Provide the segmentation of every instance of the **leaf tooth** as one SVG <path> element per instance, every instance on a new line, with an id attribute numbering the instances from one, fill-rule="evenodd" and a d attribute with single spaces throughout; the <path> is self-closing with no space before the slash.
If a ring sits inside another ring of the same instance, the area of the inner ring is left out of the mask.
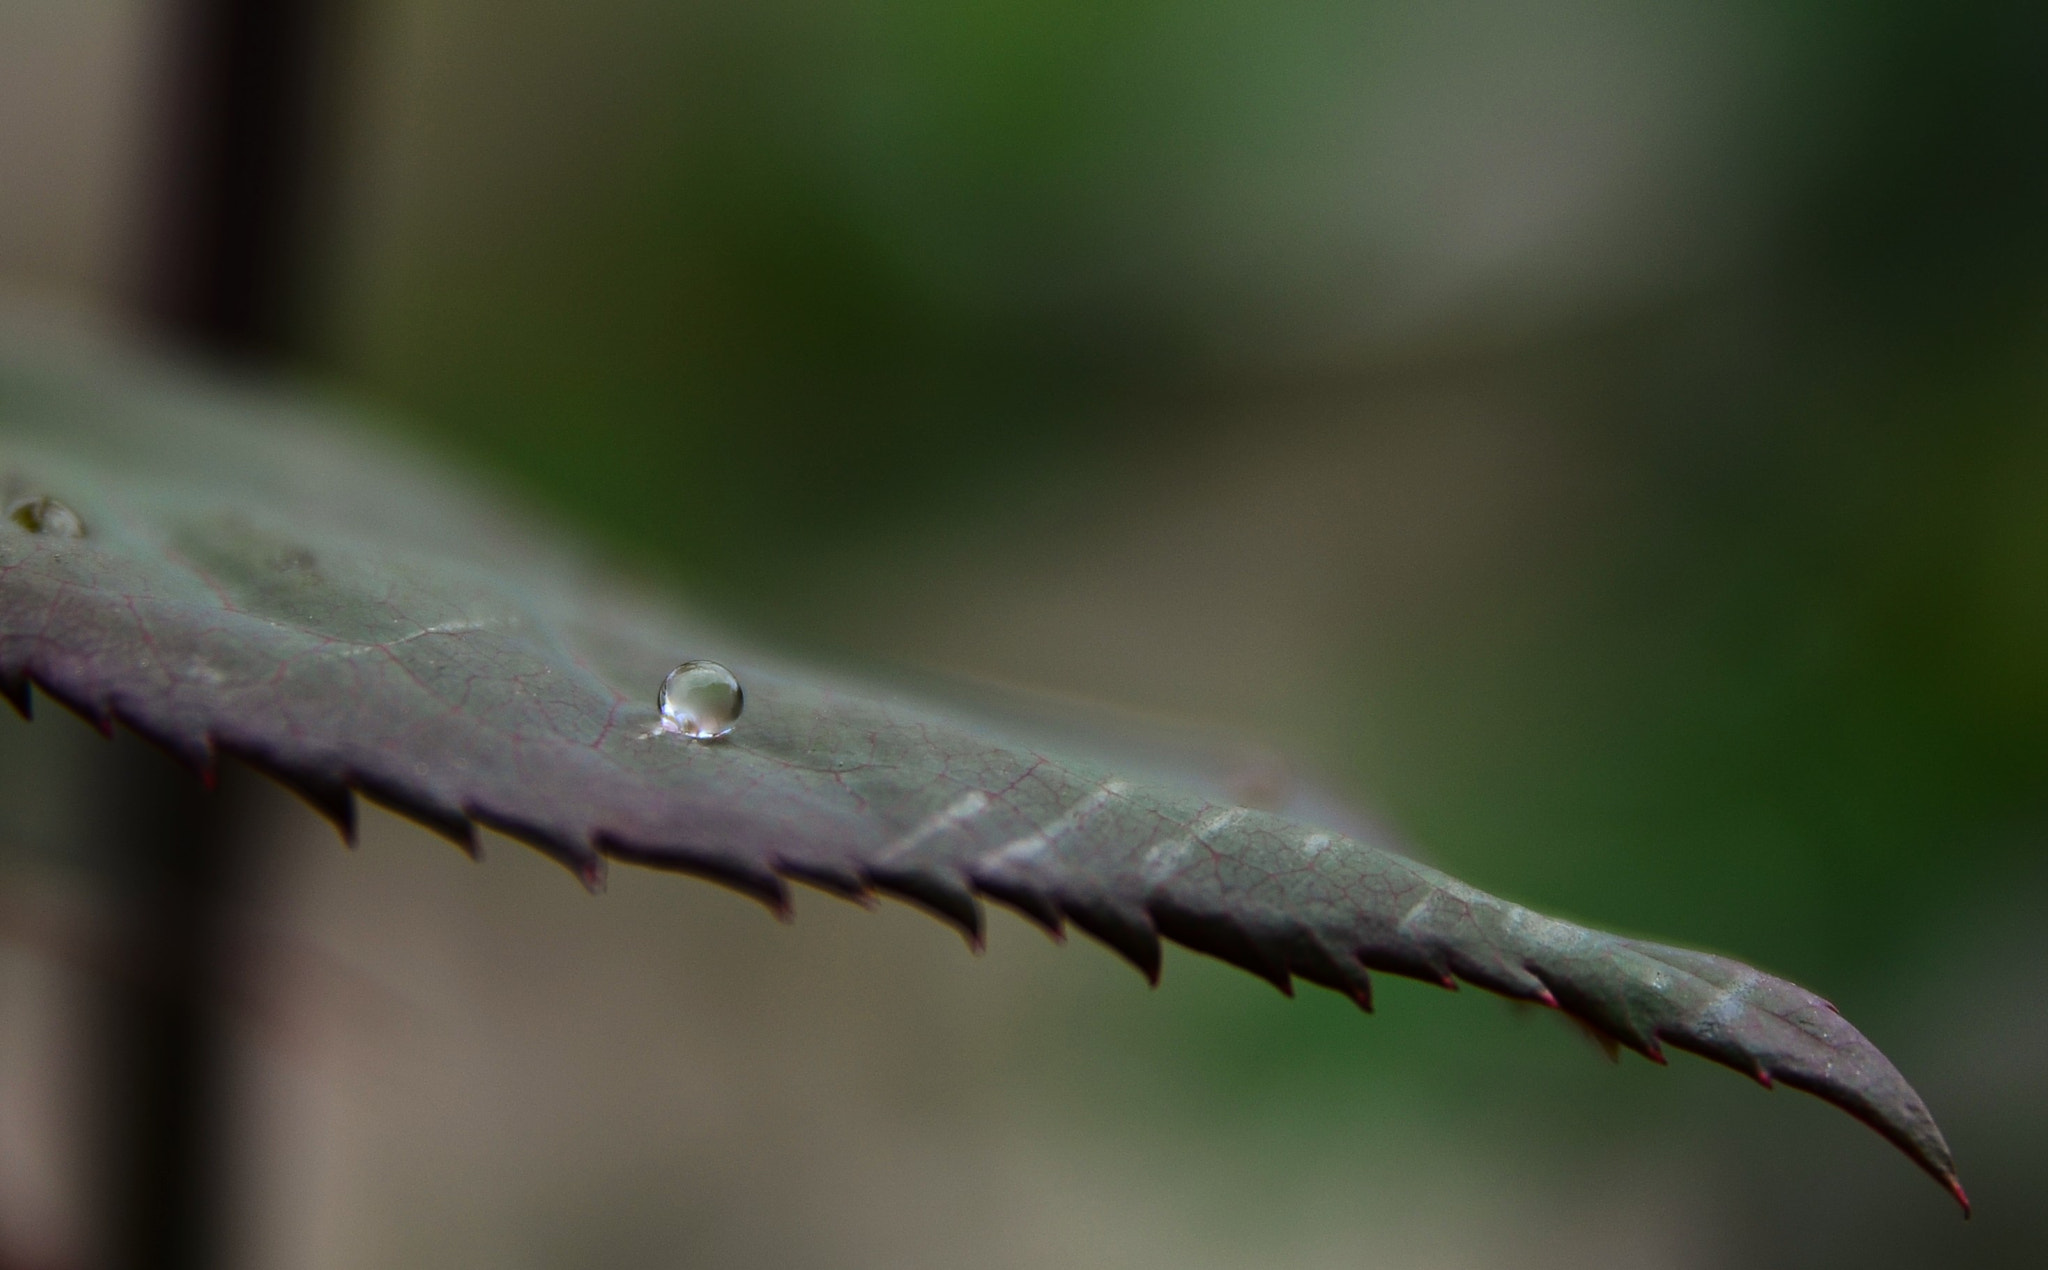
<path id="1" fill-rule="evenodd" d="M 1446 879 L 1444 884 L 1430 887 L 1405 910 L 1394 931 L 1425 950 L 1428 961 L 1445 987 L 1452 988 L 1459 979 L 1508 998 L 1556 1005 L 1556 996 L 1518 952 L 1527 942 L 1521 923 L 1532 915 Z"/>
<path id="2" fill-rule="evenodd" d="M 1367 1012 L 1373 1009 L 1372 986 L 1369 973 L 1355 958 L 1341 954 L 1317 932 L 1305 926 L 1298 926 L 1287 948 L 1287 964 L 1293 973 L 1310 982 L 1345 994 Z"/>
<path id="3" fill-rule="evenodd" d="M 1636 1020 L 1626 1006 L 1609 1002 L 1596 993 L 1582 990 L 1575 982 L 1553 978 L 1551 990 L 1562 1010 L 1581 1019 L 1614 1041 L 1655 1061 L 1661 1061 L 1661 1050 L 1654 1036 Z"/>
<path id="4" fill-rule="evenodd" d="M 782 920 L 788 921 L 794 913 L 789 888 L 783 878 L 769 868 L 749 858 L 677 843 L 656 846 L 630 841 L 608 831 L 600 831 L 593 837 L 597 850 L 607 858 L 660 870 L 682 873 L 717 882 L 761 902 Z"/>
<path id="5" fill-rule="evenodd" d="M 1716 1027 L 1703 1027 L 1696 1018 L 1692 1023 L 1663 1024 L 1658 1027 L 1658 1034 L 1672 1046 L 1692 1053 L 1751 1077 L 1766 1089 L 1774 1088 L 1777 1082 L 1768 1065 L 1752 1049 L 1736 1040 L 1728 1032 Z"/>
<path id="6" fill-rule="evenodd" d="M 110 704 L 105 714 L 110 726 L 118 724 L 174 760 L 197 778 L 210 790 L 217 784 L 217 758 L 211 737 L 203 732 L 195 735 L 183 734 L 175 728 L 162 726 L 141 711 Z"/>
<path id="7" fill-rule="evenodd" d="M 276 761 L 264 750 L 228 737 L 215 736 L 212 741 L 219 753 L 236 759 L 273 780 L 295 794 L 333 825 L 346 845 L 354 846 L 356 841 L 356 812 L 354 796 L 346 783 L 309 767 L 299 767 Z"/>
<path id="8" fill-rule="evenodd" d="M 1561 1006 L 1553 991 L 1532 968 L 1525 965 L 1525 968 L 1538 983 L 1538 991 L 1527 999 L 1533 1002 L 1554 1010 L 1560 1010 Z"/>
<path id="9" fill-rule="evenodd" d="M 1590 965 L 1575 965 L 1584 955 L 1563 958 L 1563 968 L 1549 964 L 1541 956 L 1531 956 L 1523 967 L 1564 1013 L 1581 1020 L 1600 1033 L 1658 1063 L 1665 1062 L 1655 1029 L 1660 1025 L 1669 1028 L 1669 1022 L 1647 1023 L 1638 1017 L 1637 1008 L 1642 1002 L 1601 989 L 1602 975 Z M 1622 940 L 1607 941 L 1602 958 L 1626 957 L 1634 952 Z M 1554 928 L 1564 929 L 1564 923 L 1556 923 Z M 1525 999 L 1539 999 L 1532 994 Z"/>
<path id="10" fill-rule="evenodd" d="M 1148 902 L 1148 911 L 1158 931 L 1165 937 L 1188 948 L 1218 958 L 1265 979 L 1285 995 L 1293 996 L 1293 980 L 1284 958 L 1275 955 L 1239 915 L 1213 905 L 1189 903 L 1183 889 L 1170 883 L 1155 888 Z"/>
<path id="11" fill-rule="evenodd" d="M 103 699 L 95 702 L 82 694 L 76 694 L 51 678 L 38 675 L 31 677 L 36 688 L 110 740 L 113 735 L 115 724 L 109 704 Z"/>
<path id="12" fill-rule="evenodd" d="M 1162 948 L 1158 932 L 1142 906 L 1133 906 L 1100 897 L 1062 894 L 1060 908 L 1073 924 L 1129 961 L 1154 987 L 1158 984 L 1162 968 Z"/>
<path id="13" fill-rule="evenodd" d="M 1353 951 L 1353 958 L 1364 967 L 1454 989 L 1455 980 L 1435 949 L 1408 939 L 1392 936 L 1381 936 L 1360 944 Z"/>
<path id="14" fill-rule="evenodd" d="M 1486 958 L 1475 956 L 1465 949 L 1454 946 L 1445 950 L 1445 960 L 1452 973 L 1466 981 L 1484 989 L 1512 999 L 1537 1002 L 1555 1006 L 1558 999 L 1544 982 L 1528 968 L 1496 957 Z"/>
<path id="15" fill-rule="evenodd" d="M 1017 870 L 992 864 L 971 866 L 968 872 L 972 884 L 978 892 L 1023 915 L 1038 925 L 1057 942 L 1065 941 L 1065 918 L 1060 906 L 1042 886 L 1024 876 Z"/>
<path id="16" fill-rule="evenodd" d="M 916 863 L 872 863 L 863 867 L 862 872 L 867 882 L 876 890 L 915 905 L 957 929 L 975 952 L 980 952 L 984 945 L 985 915 L 973 892 L 950 866 Z"/>
<path id="17" fill-rule="evenodd" d="M 864 908 L 874 909 L 876 903 L 871 888 L 857 868 L 843 861 L 812 859 L 776 854 L 772 859 L 772 868 L 781 876 L 837 898 L 852 902 Z"/>
<path id="18" fill-rule="evenodd" d="M 533 847 L 570 870 L 593 893 L 602 891 L 605 881 L 604 858 L 583 836 L 537 821 L 507 813 L 480 801 L 472 800 L 464 804 L 463 810 L 470 821 L 506 835 Z"/>
<path id="19" fill-rule="evenodd" d="M 460 809 L 441 802 L 431 796 L 378 773 L 351 771 L 346 778 L 348 784 L 362 796 L 379 805 L 417 822 L 445 838 L 474 859 L 479 853 L 474 823 Z"/>

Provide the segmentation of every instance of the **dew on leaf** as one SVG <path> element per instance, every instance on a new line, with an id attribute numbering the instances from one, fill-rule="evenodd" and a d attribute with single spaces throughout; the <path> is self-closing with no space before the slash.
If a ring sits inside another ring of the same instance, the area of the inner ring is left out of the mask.
<path id="1" fill-rule="evenodd" d="M 698 740 L 715 740 L 731 732 L 744 707 L 744 692 L 737 680 L 725 666 L 713 661 L 691 660 L 683 663 L 670 672 L 661 685 L 657 702 L 664 728 Z"/>
<path id="2" fill-rule="evenodd" d="M 84 536 L 85 530 L 82 522 L 73 510 L 61 502 L 45 496 L 31 496 L 14 500 L 7 507 L 6 514 L 12 522 L 31 533 L 55 537 L 76 538 Z"/>

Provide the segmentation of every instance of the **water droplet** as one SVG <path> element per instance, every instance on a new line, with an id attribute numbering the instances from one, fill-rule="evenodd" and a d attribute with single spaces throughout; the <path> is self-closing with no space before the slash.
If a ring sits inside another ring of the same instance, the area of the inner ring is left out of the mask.
<path id="1" fill-rule="evenodd" d="M 715 740 L 731 732 L 744 707 L 744 691 L 729 669 L 718 663 L 704 660 L 692 660 L 679 665 L 663 680 L 658 697 L 658 707 L 663 719 L 662 728 L 699 740 Z"/>
<path id="2" fill-rule="evenodd" d="M 84 536 L 85 530 L 81 520 L 73 510 L 57 500 L 42 495 L 15 499 L 5 510 L 8 518 L 22 528 L 32 533 L 56 537 L 77 538 Z"/>

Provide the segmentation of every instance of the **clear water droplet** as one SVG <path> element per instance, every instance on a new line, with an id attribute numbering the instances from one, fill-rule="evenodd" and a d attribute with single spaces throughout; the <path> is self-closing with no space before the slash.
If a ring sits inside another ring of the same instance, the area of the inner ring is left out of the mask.
<path id="1" fill-rule="evenodd" d="M 82 522 L 75 512 L 63 503 L 45 496 L 18 498 L 7 506 L 6 513 L 9 519 L 22 528 L 32 533 L 56 537 L 77 538 L 84 536 L 85 531 Z"/>
<path id="2" fill-rule="evenodd" d="M 691 660 L 678 666 L 664 679 L 657 702 L 664 728 L 698 740 L 715 740 L 731 732 L 744 707 L 744 691 L 729 669 L 718 663 L 704 660 Z"/>

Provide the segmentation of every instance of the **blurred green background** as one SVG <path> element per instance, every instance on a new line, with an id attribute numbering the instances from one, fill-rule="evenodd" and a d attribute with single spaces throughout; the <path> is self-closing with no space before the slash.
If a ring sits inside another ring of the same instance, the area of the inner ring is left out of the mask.
<path id="1" fill-rule="evenodd" d="M 250 1033 L 251 1265 L 2037 1266 L 2048 1247 L 2048 935 L 2048 10 L 2019 4 L 1232 3 L 376 0 L 349 27 L 342 113 L 319 202 L 320 284 L 296 378 L 506 486 L 651 581 L 767 640 L 832 660 L 931 667 L 1085 697 L 1284 753 L 1450 872 L 1548 912 L 1734 954 L 1826 993 L 1897 1059 L 1944 1123 L 1980 1215 L 1970 1224 L 1885 1144 L 1834 1111 L 1691 1061 L 1609 1064 L 1546 1016 L 1391 982 L 1375 1019 L 1324 993 L 1288 1003 L 1246 976 L 1178 954 L 1156 995 L 1097 949 L 1050 951 L 1008 922 L 978 962 L 920 919 L 809 903 L 792 931 L 705 887 L 624 877 L 595 905 L 507 846 L 480 872 L 378 820 L 359 858 L 324 849 L 305 815 L 283 809 L 268 920 L 304 945 Z M 149 5 L 15 0 L 0 25 L 1 282 L 73 322 L 117 320 L 127 156 L 145 132 Z M 0 1154 L 21 1261 L 74 1239 L 37 1050 L 0 1053 L 0 1114 L 25 1127 Z M 11 999 L 55 1018 L 47 953 L 9 943 Z M 11 835 L 62 835 L 62 816 L 12 798 Z"/>

